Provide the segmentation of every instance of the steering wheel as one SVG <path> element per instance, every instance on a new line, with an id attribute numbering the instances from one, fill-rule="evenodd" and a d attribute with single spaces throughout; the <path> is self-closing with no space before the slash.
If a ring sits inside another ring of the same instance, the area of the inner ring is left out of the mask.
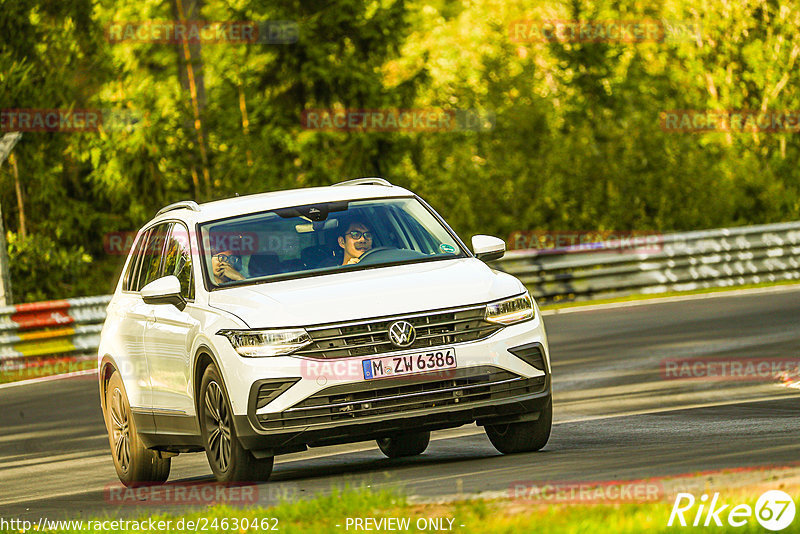
<path id="1" fill-rule="evenodd" d="M 359 258 L 359 263 L 363 262 L 363 260 L 374 253 L 389 250 L 393 250 L 393 248 L 391 247 L 381 246 L 383 247 L 379 247 L 373 248 L 369 250 L 362 254 Z"/>

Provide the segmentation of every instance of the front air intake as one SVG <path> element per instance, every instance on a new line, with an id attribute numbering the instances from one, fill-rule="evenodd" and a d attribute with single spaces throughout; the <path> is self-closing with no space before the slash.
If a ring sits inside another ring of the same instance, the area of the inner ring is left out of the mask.
<path id="1" fill-rule="evenodd" d="M 272 379 L 259 381 L 257 385 L 258 391 L 256 402 L 256 409 L 262 408 L 271 402 L 287 390 L 293 385 L 299 381 L 299 377 L 295 379 Z"/>
<path id="2" fill-rule="evenodd" d="M 524 361 L 524 362 L 541 371 L 547 372 L 544 356 L 544 350 L 541 343 L 536 342 L 508 349 L 508 351 Z"/>

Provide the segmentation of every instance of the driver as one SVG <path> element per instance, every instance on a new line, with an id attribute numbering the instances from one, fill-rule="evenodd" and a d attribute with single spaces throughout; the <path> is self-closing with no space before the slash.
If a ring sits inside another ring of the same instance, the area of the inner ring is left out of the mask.
<path id="1" fill-rule="evenodd" d="M 362 255 L 372 249 L 372 233 L 367 225 L 360 221 L 353 221 L 347 226 L 347 230 L 337 239 L 340 246 L 344 251 L 343 261 L 342 265 L 355 264 L 359 262 Z"/>

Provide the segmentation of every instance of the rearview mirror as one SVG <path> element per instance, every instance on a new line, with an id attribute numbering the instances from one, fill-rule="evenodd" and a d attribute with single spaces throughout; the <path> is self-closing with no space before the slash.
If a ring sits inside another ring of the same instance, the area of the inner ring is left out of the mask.
<path id="1" fill-rule="evenodd" d="M 474 255 L 479 259 L 485 261 L 490 261 L 502 258 L 504 255 L 506 249 L 506 245 L 504 241 L 496 237 L 485 235 L 476 235 L 472 237 L 472 246 Z"/>
<path id="2" fill-rule="evenodd" d="M 141 293 L 144 302 L 148 304 L 170 304 L 175 305 L 181 312 L 186 306 L 186 301 L 181 294 L 181 289 L 180 282 L 177 277 L 173 275 L 169 275 L 150 282 L 142 288 Z"/>

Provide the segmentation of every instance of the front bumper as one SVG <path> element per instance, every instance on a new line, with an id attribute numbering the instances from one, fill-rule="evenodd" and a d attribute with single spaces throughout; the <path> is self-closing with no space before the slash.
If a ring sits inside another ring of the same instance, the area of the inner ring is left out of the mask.
<path id="1" fill-rule="evenodd" d="M 549 370 L 538 376 L 528 377 L 489 365 L 385 380 L 334 385 L 324 389 L 280 413 L 257 414 L 256 405 L 262 385 L 273 381 L 257 381 L 251 389 L 248 415 L 235 417 L 238 437 L 245 448 L 267 455 L 304 450 L 308 446 L 318 446 L 375 439 L 396 433 L 451 428 L 475 422 L 482 425 L 535 419 L 551 400 L 551 383 Z M 538 343 L 526 347 L 527 354 L 541 354 L 544 362 L 544 348 Z M 268 389 L 279 391 L 273 382 Z"/>
<path id="2" fill-rule="evenodd" d="M 472 342 L 452 344 L 456 352 L 459 367 L 449 370 L 374 380 L 366 380 L 347 371 L 352 363 L 360 374 L 361 358 L 340 358 L 328 361 L 344 366 L 346 373 L 328 372 L 319 367 L 320 360 L 292 357 L 247 360 L 237 359 L 246 367 L 239 377 L 252 376 L 250 381 L 240 381 L 234 399 L 234 419 L 237 435 L 244 447 L 261 456 L 305 450 L 307 446 L 318 446 L 370 440 L 401 432 L 445 429 L 472 423 L 491 424 L 535 419 L 551 400 L 550 362 L 546 334 L 538 310 L 533 320 L 504 328 L 485 339 Z"/>
<path id="3" fill-rule="evenodd" d="M 427 410 L 415 415 L 370 423 L 350 424 L 324 429 L 273 434 L 260 434 L 251 427 L 246 416 L 236 416 L 236 426 L 244 431 L 237 436 L 244 447 L 258 453 L 259 457 L 306 450 L 307 446 L 320 446 L 373 440 L 397 433 L 408 432 L 411 428 L 415 431 L 431 431 L 457 427 L 477 421 L 479 425 L 517 422 L 536 419 L 538 415 L 551 401 L 548 378 L 548 389 L 536 395 L 495 405 L 443 411 Z"/>

